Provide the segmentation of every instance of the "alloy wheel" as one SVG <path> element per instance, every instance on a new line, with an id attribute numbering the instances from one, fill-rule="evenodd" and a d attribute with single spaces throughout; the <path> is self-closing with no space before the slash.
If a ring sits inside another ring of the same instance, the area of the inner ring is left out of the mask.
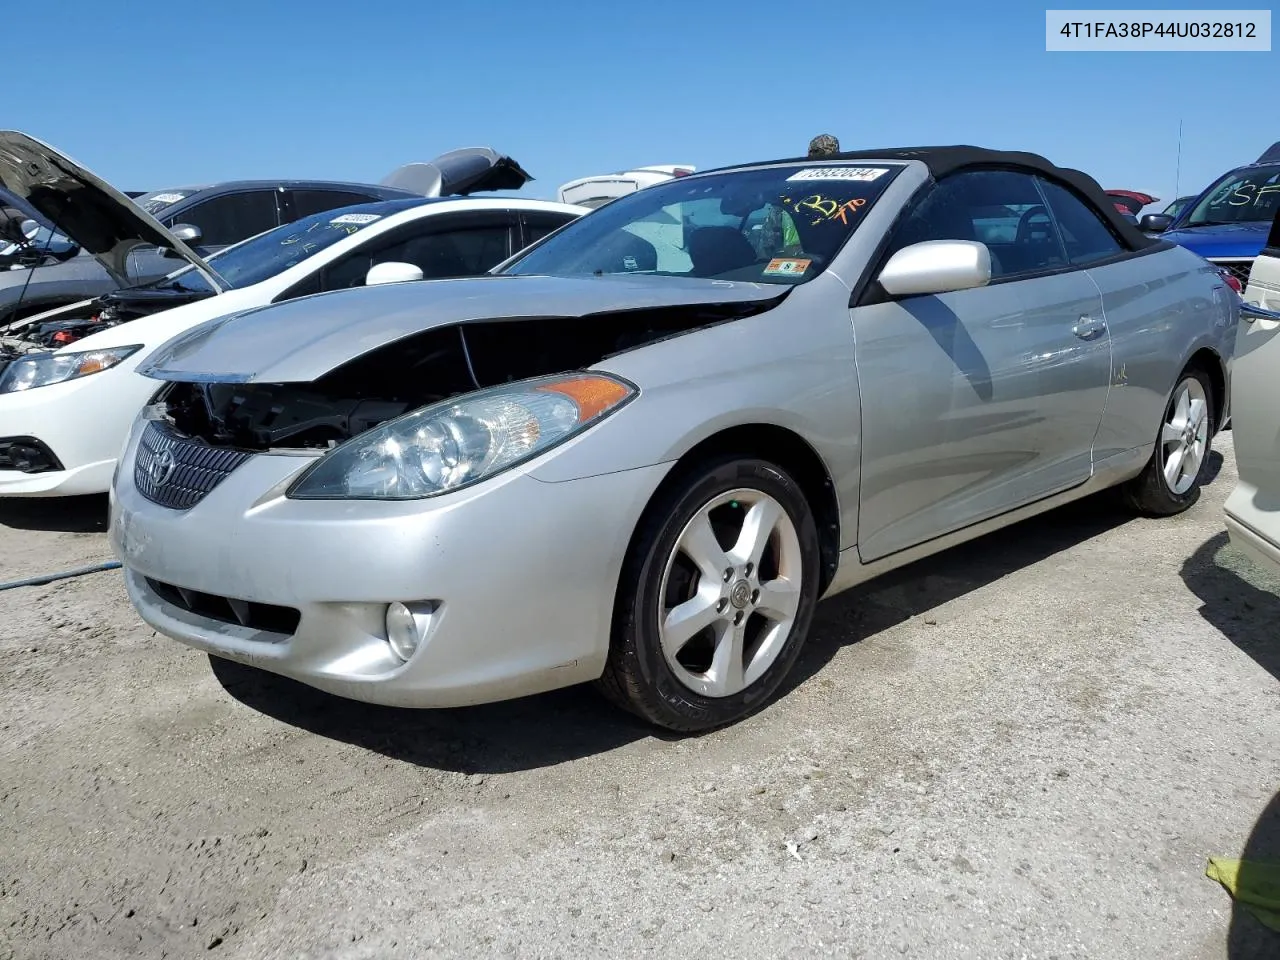
<path id="1" fill-rule="evenodd" d="M 1160 434 L 1162 473 L 1169 490 L 1176 495 L 1182 495 L 1192 487 L 1199 475 L 1208 446 L 1209 422 L 1209 404 L 1203 384 L 1195 377 L 1185 377 L 1175 390 L 1166 421 Z"/>
<path id="2" fill-rule="evenodd" d="M 681 684 L 707 697 L 727 697 L 741 692 L 761 677 L 777 659 L 793 630 L 801 596 L 802 552 L 795 525 L 782 504 L 762 491 L 742 487 L 719 495 L 701 507 L 683 529 L 667 561 L 659 593 L 658 628 L 665 661 Z"/>

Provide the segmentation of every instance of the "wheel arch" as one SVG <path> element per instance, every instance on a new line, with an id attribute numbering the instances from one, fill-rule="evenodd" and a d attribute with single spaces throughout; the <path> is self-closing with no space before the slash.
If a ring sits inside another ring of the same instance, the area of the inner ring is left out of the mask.
<path id="1" fill-rule="evenodd" d="M 630 552 L 653 504 L 661 500 L 699 465 L 715 458 L 729 455 L 758 458 L 776 464 L 795 479 L 810 506 L 818 533 L 820 556 L 819 597 L 827 590 L 839 564 L 840 544 L 840 506 L 829 469 L 814 447 L 795 431 L 775 424 L 757 422 L 726 427 L 700 440 L 681 454 L 650 497 L 628 545 Z"/>
<path id="2" fill-rule="evenodd" d="M 1209 376 L 1212 392 L 1214 435 L 1221 430 L 1224 420 L 1224 416 L 1229 410 L 1228 381 L 1226 365 L 1220 354 L 1211 347 L 1202 346 L 1193 352 L 1184 365 L 1183 370 L 1196 369 L 1202 370 Z"/>

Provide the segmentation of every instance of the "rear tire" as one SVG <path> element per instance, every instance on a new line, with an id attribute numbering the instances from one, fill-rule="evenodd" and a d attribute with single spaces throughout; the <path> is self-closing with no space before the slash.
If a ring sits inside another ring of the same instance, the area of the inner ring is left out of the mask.
<path id="1" fill-rule="evenodd" d="M 615 609 L 609 659 L 598 686 L 610 700 L 651 723 L 677 732 L 700 733 L 735 722 L 764 706 L 775 693 L 796 660 L 808 632 L 817 598 L 820 567 L 818 536 L 811 509 L 798 484 L 781 467 L 759 459 L 724 457 L 694 467 L 649 506 L 639 525 L 623 569 Z"/>
<path id="2" fill-rule="evenodd" d="M 1170 397 L 1156 437 L 1155 449 L 1143 472 L 1122 486 L 1121 493 L 1128 506 L 1142 515 L 1157 517 L 1173 515 L 1186 510 L 1198 500 L 1210 457 L 1215 427 L 1215 401 L 1212 382 L 1207 372 L 1192 366 L 1183 372 Z"/>

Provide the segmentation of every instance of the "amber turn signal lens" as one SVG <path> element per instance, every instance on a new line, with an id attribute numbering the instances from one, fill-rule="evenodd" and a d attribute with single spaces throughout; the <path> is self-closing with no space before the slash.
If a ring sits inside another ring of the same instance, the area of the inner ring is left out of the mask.
<path id="1" fill-rule="evenodd" d="M 625 400 L 632 392 L 627 386 L 609 378 L 590 376 L 579 377 L 537 387 L 539 390 L 558 393 L 569 398 L 578 406 L 580 422 L 591 420 Z"/>

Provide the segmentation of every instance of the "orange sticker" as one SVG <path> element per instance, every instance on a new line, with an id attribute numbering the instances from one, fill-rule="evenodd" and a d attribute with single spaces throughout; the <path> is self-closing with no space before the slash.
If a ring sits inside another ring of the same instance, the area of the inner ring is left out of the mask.
<path id="1" fill-rule="evenodd" d="M 768 264 L 762 274 L 766 276 L 795 276 L 802 275 L 808 268 L 812 261 L 808 259 L 773 258 Z"/>

